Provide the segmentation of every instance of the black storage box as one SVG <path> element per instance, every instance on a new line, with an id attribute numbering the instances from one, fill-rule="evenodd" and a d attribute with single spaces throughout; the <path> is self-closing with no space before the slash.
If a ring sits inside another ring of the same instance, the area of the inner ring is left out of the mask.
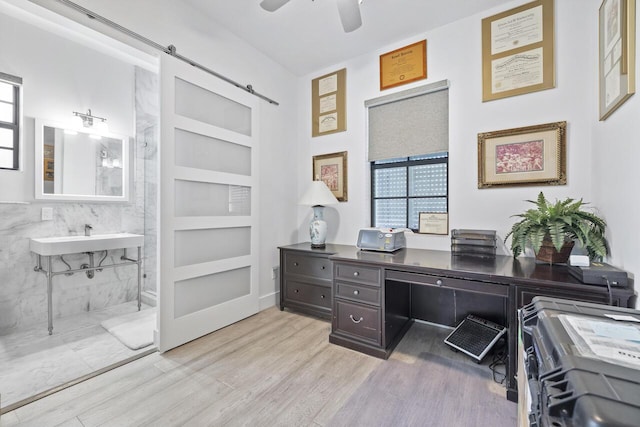
<path id="1" fill-rule="evenodd" d="M 592 262 L 590 266 L 586 267 L 576 266 L 568 266 L 568 271 L 572 276 L 586 284 L 593 284 L 606 286 L 608 281 L 610 286 L 619 287 L 627 287 L 629 282 L 628 276 L 627 272 L 607 264 L 599 262 Z"/>
<path id="2" fill-rule="evenodd" d="M 523 344 L 526 349 L 525 364 L 528 383 L 531 394 L 532 409 L 529 419 L 532 426 L 543 427 L 573 427 L 581 426 L 636 427 L 640 425 L 640 365 L 637 357 L 630 353 L 629 360 L 633 363 L 616 363 L 591 355 L 586 355 L 574 341 L 566 322 L 568 318 L 579 319 L 587 325 L 606 323 L 615 327 L 627 327 L 635 323 L 615 321 L 604 314 L 632 316 L 640 320 L 640 311 L 560 299 L 536 297 L 531 304 L 523 308 L 520 314 L 521 318 Z"/>
<path id="3" fill-rule="evenodd" d="M 451 230 L 451 252 L 455 255 L 468 255 L 491 256 L 495 256 L 496 252 L 496 230 L 455 229 Z"/>

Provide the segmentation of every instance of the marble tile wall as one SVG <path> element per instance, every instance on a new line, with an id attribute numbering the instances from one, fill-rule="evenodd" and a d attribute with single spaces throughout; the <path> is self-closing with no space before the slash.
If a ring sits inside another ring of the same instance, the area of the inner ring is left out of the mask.
<path id="1" fill-rule="evenodd" d="M 0 335 L 47 319 L 46 275 L 33 271 L 38 259 L 29 249 L 29 238 L 40 237 L 84 234 L 84 224 L 92 224 L 94 234 L 118 232 L 132 232 L 146 235 L 144 253 L 144 287 L 155 289 L 156 271 L 155 237 L 156 233 L 157 187 L 157 134 L 159 105 L 156 74 L 143 70 L 136 70 L 136 141 L 133 155 L 135 167 L 131 201 L 125 204 L 58 202 L 36 202 L 28 204 L 0 203 Z M 85 274 L 77 273 L 71 276 L 61 275 L 53 277 L 53 305 L 54 327 L 56 318 L 119 304 L 137 299 L 137 268 L 132 265 L 102 270 L 91 280 Z M 64 258 L 74 269 L 89 261 L 86 254 L 72 254 Z M 42 207 L 52 207 L 54 212 L 53 221 L 41 221 L 41 211 Z M 118 263 L 122 251 L 110 251 L 103 264 Z M 53 263 L 55 271 L 68 269 L 56 256 Z M 104 253 L 95 253 L 95 263 L 99 262 Z M 136 256 L 134 251 L 130 256 Z"/>

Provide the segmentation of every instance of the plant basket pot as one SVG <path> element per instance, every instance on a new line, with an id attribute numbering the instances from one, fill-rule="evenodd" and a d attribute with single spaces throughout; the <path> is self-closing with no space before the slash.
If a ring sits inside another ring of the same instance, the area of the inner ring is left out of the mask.
<path id="1" fill-rule="evenodd" d="M 557 251 L 550 239 L 545 238 L 540 249 L 536 255 L 536 260 L 550 264 L 554 264 L 567 263 L 572 250 L 575 243 L 574 240 L 566 241 L 560 251 Z"/>

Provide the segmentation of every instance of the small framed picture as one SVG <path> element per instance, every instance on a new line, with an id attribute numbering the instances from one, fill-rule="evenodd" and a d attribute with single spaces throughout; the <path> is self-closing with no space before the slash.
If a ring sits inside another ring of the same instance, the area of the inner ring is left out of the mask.
<path id="1" fill-rule="evenodd" d="M 419 212 L 419 233 L 424 234 L 430 234 L 447 235 L 449 234 L 448 217 L 448 213 L 434 212 Z"/>
<path id="2" fill-rule="evenodd" d="M 313 156 L 313 171 L 312 180 L 320 180 L 324 182 L 339 202 L 345 202 L 348 200 L 347 175 L 347 151 Z"/>

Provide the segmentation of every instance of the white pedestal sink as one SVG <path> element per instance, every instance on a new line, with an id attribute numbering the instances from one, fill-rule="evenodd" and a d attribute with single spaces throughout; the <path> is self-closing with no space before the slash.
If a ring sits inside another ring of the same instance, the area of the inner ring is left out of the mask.
<path id="1" fill-rule="evenodd" d="M 72 236 L 37 238 L 30 239 L 30 250 L 37 255 L 37 265 L 34 270 L 45 274 L 47 279 L 48 313 L 48 324 L 49 336 L 53 332 L 52 299 L 52 280 L 54 276 L 63 274 L 86 273 L 91 271 L 91 275 L 87 274 L 88 278 L 93 278 L 93 272 L 108 268 L 113 268 L 126 265 L 136 264 L 138 271 L 137 279 L 138 289 L 138 310 L 141 310 L 141 276 L 142 248 L 144 240 L 144 235 L 125 233 L 117 233 L 113 234 L 100 234 L 88 236 Z M 72 269 L 67 262 L 69 270 L 53 271 L 52 262 L 52 256 L 61 256 L 75 253 L 88 253 L 90 262 L 82 265 L 80 269 Z M 100 262 L 97 266 L 93 264 L 94 252 L 113 250 L 116 249 L 124 249 L 124 255 L 119 258 L 123 262 L 105 265 Z M 127 256 L 127 249 L 137 247 L 137 259 L 132 259 Z M 43 267 L 43 257 L 47 264 Z"/>
<path id="2" fill-rule="evenodd" d="M 88 236 L 70 236 L 39 238 L 32 238 L 30 241 L 30 250 L 35 253 L 43 256 L 60 255 L 76 253 L 92 252 L 115 249 L 128 248 L 143 246 L 144 236 L 142 235 L 126 233 L 116 233 L 114 234 L 99 234 Z"/>

